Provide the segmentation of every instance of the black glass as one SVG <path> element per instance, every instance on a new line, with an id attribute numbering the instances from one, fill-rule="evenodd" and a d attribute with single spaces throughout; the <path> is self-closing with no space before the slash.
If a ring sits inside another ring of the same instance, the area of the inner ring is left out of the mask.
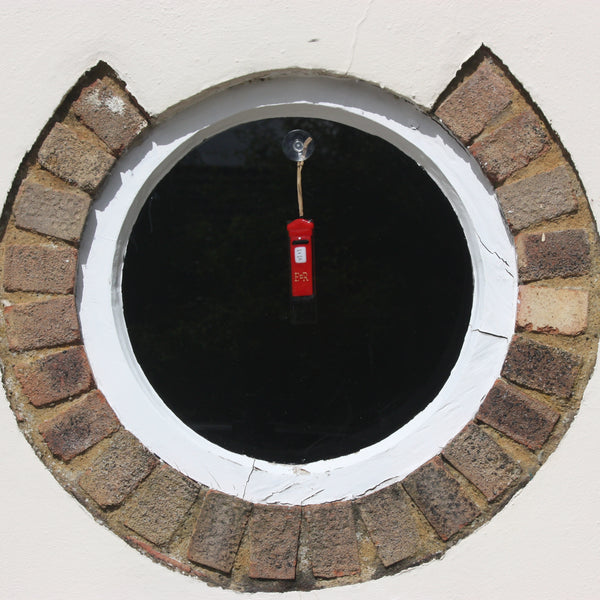
<path id="1" fill-rule="evenodd" d="M 191 151 L 156 186 L 144 206 L 132 231 L 125 259 L 122 290 L 126 322 L 136 358 L 160 397 L 181 420 L 201 435 L 224 448 L 258 458 L 285 463 L 302 463 L 351 453 L 385 438 L 421 411 L 441 389 L 457 359 L 470 316 L 473 288 L 471 262 L 463 231 L 447 199 L 422 168 L 387 141 L 339 123 L 316 119 L 285 118 L 251 122 L 209 139 Z M 291 129 L 306 129 L 315 137 L 315 152 L 303 170 L 305 216 L 315 221 L 317 322 L 294 324 L 290 316 L 287 222 L 297 217 L 296 166 L 281 151 L 281 138 Z"/>

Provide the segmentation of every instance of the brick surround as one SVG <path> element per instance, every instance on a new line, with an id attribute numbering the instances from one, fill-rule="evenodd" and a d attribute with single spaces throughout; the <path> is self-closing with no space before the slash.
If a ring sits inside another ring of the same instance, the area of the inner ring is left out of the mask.
<path id="1" fill-rule="evenodd" d="M 116 160 L 151 123 L 148 117 L 105 64 L 86 75 L 66 100 L 29 156 L 6 204 L 2 248 L 3 315 L 0 348 L 6 390 L 22 430 L 57 479 L 101 521 L 136 548 L 169 567 L 223 587 L 243 591 L 304 590 L 359 582 L 399 571 L 441 555 L 449 547 L 493 516 L 532 475 L 553 451 L 576 412 L 596 357 L 598 332 L 598 242 L 589 205 L 566 153 L 536 107 L 498 60 L 482 50 L 465 65 L 435 105 L 433 113 L 473 154 L 495 187 L 500 206 L 515 239 L 522 290 L 516 330 L 500 377 L 469 424 L 435 457 L 400 482 L 351 501 L 306 506 L 256 505 L 197 484 L 151 454 L 134 436 L 124 430 L 95 383 L 81 341 L 73 292 L 77 249 L 88 210 Z"/>

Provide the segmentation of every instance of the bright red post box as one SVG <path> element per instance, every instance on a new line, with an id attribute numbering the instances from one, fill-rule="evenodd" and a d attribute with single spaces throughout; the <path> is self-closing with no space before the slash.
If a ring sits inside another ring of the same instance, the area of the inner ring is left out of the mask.
<path id="1" fill-rule="evenodd" d="M 290 248 L 291 282 L 291 292 L 292 298 L 310 298 L 315 296 L 313 250 L 313 237 L 314 223 L 307 219 L 299 218 L 287 224 Z"/>

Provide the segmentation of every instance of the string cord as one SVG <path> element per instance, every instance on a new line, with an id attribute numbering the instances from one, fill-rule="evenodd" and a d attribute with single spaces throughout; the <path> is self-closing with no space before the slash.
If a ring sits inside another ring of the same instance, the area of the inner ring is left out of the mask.
<path id="1" fill-rule="evenodd" d="M 298 200 L 299 216 L 302 217 L 304 216 L 303 202 L 302 187 L 302 169 L 304 164 L 304 160 L 302 160 L 297 162 L 297 194 Z M 303 156 L 305 155 L 309 144 L 312 142 L 312 137 L 308 137 L 304 143 L 303 152 Z"/>
<path id="2" fill-rule="evenodd" d="M 305 161 L 299 161 L 297 164 L 297 196 L 298 200 L 299 216 L 303 217 L 304 213 L 303 208 L 302 183 L 301 178 L 302 168 Z"/>

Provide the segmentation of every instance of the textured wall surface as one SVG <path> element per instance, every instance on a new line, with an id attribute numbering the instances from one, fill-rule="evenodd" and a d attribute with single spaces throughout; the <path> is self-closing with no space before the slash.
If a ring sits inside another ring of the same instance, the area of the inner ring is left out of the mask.
<path id="1" fill-rule="evenodd" d="M 221 83 L 253 73 L 296 67 L 346 73 L 380 84 L 429 108 L 459 67 L 484 43 L 504 61 L 542 110 L 572 158 L 593 207 L 597 206 L 600 189 L 597 140 L 600 127 L 594 110 L 600 90 L 598 52 L 593 34 L 600 20 L 600 11 L 590 3 L 580 3 L 576 11 L 561 2 L 516 4 L 430 2 L 419 5 L 402 2 L 310 2 L 288 5 L 272 2 L 254 2 L 251 11 L 244 3 L 164 2 L 149 8 L 139 2 L 98 2 L 82 8 L 80 3 L 61 1 L 46 5 L 26 1 L 2 10 L 3 91 L 0 124 L 0 197 L 5 198 L 22 158 L 67 91 L 84 71 L 101 60 L 109 62 L 152 116 Z M 600 477 L 595 457 L 600 449 L 595 432 L 600 413 L 600 382 L 596 376 L 587 388 L 579 415 L 559 448 L 528 486 L 487 525 L 449 551 L 443 559 L 388 578 L 354 587 L 311 592 L 315 597 L 370 597 L 378 593 L 394 598 L 532 598 L 597 598 L 600 592 L 596 569 L 598 524 L 595 516 Z M 0 437 L 4 459 L 1 474 L 2 528 L 5 535 L 2 577 L 7 598 L 122 598 L 205 597 L 224 598 L 234 593 L 211 588 L 154 564 L 95 523 L 54 481 L 19 433 L 6 403 L 0 405 Z"/>

